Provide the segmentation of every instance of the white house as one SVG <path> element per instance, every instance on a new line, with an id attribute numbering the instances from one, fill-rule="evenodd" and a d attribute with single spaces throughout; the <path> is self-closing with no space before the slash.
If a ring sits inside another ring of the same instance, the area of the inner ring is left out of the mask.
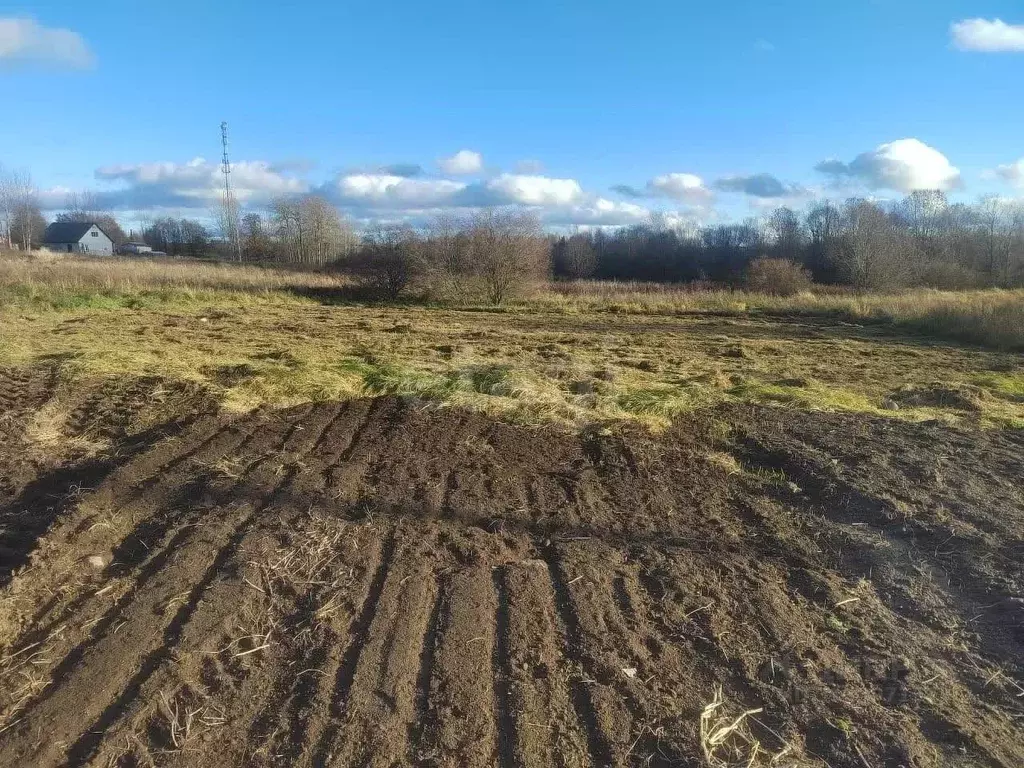
<path id="1" fill-rule="evenodd" d="M 100 255 L 112 255 L 114 250 L 113 243 L 110 237 L 94 222 L 56 222 L 49 225 L 46 230 L 43 241 L 43 246 L 50 250 L 71 253 L 86 253 Z"/>

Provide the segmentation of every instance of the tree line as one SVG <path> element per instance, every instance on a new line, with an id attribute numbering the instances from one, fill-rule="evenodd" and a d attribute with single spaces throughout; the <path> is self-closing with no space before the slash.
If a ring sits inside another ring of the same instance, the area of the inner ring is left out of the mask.
<path id="1" fill-rule="evenodd" d="M 407 225 L 372 227 L 360 237 L 334 207 L 316 196 L 276 201 L 267 214 L 247 213 L 241 223 L 243 258 L 346 269 L 391 298 L 417 288 L 429 294 L 473 290 L 499 301 L 515 292 L 517 285 L 541 278 L 631 280 L 675 283 L 705 281 L 736 287 L 751 283 L 763 290 L 784 290 L 813 283 L 850 286 L 863 291 L 925 286 L 947 289 L 1024 286 L 1024 202 L 988 196 L 973 204 L 949 202 L 941 191 L 917 191 L 900 200 L 885 202 L 853 197 L 841 202 L 817 201 L 801 212 L 782 206 L 759 218 L 700 227 L 671 225 L 657 213 L 647 223 L 615 229 L 598 229 L 561 236 L 545 235 L 534 215 L 510 210 L 486 210 L 471 214 L 442 214 L 417 229 Z"/>
<path id="2" fill-rule="evenodd" d="M 751 263 L 764 259 L 784 260 L 805 271 L 816 283 L 849 285 L 861 290 L 885 290 L 911 286 L 926 286 L 950 289 L 993 286 L 1010 287 L 1024 285 L 1024 204 L 989 196 L 974 204 L 950 203 L 941 192 L 919 191 L 890 204 L 853 197 L 844 202 L 818 201 L 801 213 L 782 206 L 761 219 L 686 229 L 660 225 L 658 221 L 614 231 L 601 230 L 558 238 L 553 247 L 553 272 L 556 277 L 677 282 L 705 280 L 737 287 L 748 280 Z"/>
<path id="3" fill-rule="evenodd" d="M 1024 202 L 988 196 L 973 204 L 949 202 L 941 192 L 919 191 L 891 203 L 852 197 L 843 202 L 817 201 L 801 212 L 782 206 L 761 218 L 703 226 L 673 226 L 657 213 L 647 223 L 615 229 L 596 229 L 563 235 L 545 234 L 537 218 L 527 211 L 495 209 L 463 214 L 440 214 L 422 226 L 374 226 L 360 235 L 334 205 L 316 194 L 275 200 L 265 211 L 249 211 L 236 220 L 237 244 L 198 218 L 163 217 L 143 222 L 140 235 L 125 232 L 111 212 L 103 210 L 94 194 L 72 194 L 55 220 L 98 222 L 117 246 L 133 238 L 173 256 L 227 258 L 340 270 L 354 274 L 365 288 L 392 299 L 413 291 L 426 295 L 474 294 L 498 303 L 533 281 L 550 278 L 680 282 L 703 281 L 736 287 L 747 285 L 770 291 L 794 291 L 814 283 L 851 286 L 864 291 L 923 286 L 951 289 L 1024 286 Z M 46 225 L 28 173 L 0 168 L 0 244 L 27 250 L 40 245 Z"/>

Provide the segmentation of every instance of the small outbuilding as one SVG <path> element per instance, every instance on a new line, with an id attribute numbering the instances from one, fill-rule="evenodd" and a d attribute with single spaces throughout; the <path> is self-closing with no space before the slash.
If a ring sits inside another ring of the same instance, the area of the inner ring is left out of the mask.
<path id="1" fill-rule="evenodd" d="M 130 241 L 123 244 L 118 250 L 121 254 L 134 255 L 153 254 L 153 250 L 152 247 L 144 243 L 135 241 Z"/>
<path id="2" fill-rule="evenodd" d="M 70 253 L 85 253 L 99 255 L 113 255 L 114 247 L 112 239 L 94 222 L 56 222 L 49 225 L 45 231 L 43 246 L 49 250 Z"/>

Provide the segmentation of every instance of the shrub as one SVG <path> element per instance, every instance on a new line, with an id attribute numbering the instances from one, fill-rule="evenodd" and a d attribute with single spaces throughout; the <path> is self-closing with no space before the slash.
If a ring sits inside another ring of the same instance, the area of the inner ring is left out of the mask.
<path id="1" fill-rule="evenodd" d="M 760 258 L 753 261 L 747 269 L 746 282 L 748 289 L 754 292 L 780 296 L 792 296 L 812 289 L 812 280 L 809 271 L 793 261 L 779 258 Z"/>
<path id="2" fill-rule="evenodd" d="M 378 227 L 369 233 L 360 252 L 348 260 L 346 267 L 360 278 L 366 288 L 380 297 L 390 300 L 398 299 L 423 273 L 422 243 L 414 231 L 407 227 Z"/>

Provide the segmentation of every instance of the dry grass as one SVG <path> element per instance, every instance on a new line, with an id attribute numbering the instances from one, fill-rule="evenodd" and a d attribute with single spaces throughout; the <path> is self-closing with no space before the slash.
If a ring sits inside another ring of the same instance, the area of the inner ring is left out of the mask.
<path id="1" fill-rule="evenodd" d="M 783 743 L 778 750 L 766 749 L 750 729 L 750 721 L 763 710 L 759 708 L 742 711 L 737 714 L 726 714 L 728 708 L 724 699 L 721 686 L 715 686 L 713 699 L 702 710 L 699 722 L 700 741 L 705 764 L 710 768 L 756 768 L 772 766 L 778 768 L 796 768 L 810 764 L 796 758 L 790 745 Z"/>
<path id="2" fill-rule="evenodd" d="M 998 426 L 1024 424 L 1024 369 L 1018 354 L 933 341 L 919 335 L 930 327 L 936 336 L 987 337 L 997 347 L 1013 348 L 1024 324 L 1013 319 L 1024 307 L 1024 292 L 986 291 L 959 293 L 921 291 L 895 296 L 856 296 L 844 293 L 806 294 L 786 298 L 648 284 L 567 283 L 539 290 L 532 299 L 502 308 L 403 305 L 325 304 L 308 296 L 342 291 L 345 281 L 330 276 L 239 266 L 170 262 L 23 258 L 0 260 L 0 366 L 60 360 L 72 376 L 150 375 L 202 383 L 235 410 L 382 394 L 409 395 L 479 409 L 514 421 L 586 424 L 632 418 L 658 428 L 680 413 L 726 401 L 766 402 L 789 407 L 869 412 L 911 419 L 936 418 Z M 952 388 L 981 387 L 987 394 L 970 413 L 941 404 L 891 406 L 895 391 L 937 382 Z M 58 440 L 60 413 L 40 414 L 39 440 Z"/>
<path id="3" fill-rule="evenodd" d="M 343 597 L 352 584 L 356 575 L 353 568 L 346 564 L 347 538 L 351 536 L 351 525 L 339 519 L 310 512 L 296 524 L 296 538 L 288 544 L 275 546 L 261 556 L 247 563 L 250 575 L 245 577 L 246 584 L 260 594 L 265 604 L 282 613 L 284 604 L 301 594 L 309 607 L 309 614 L 285 628 L 291 642 L 300 642 L 331 626 L 335 620 L 344 623 Z"/>
<path id="4" fill-rule="evenodd" d="M 0 653 L 0 680 L 4 693 L 0 698 L 0 735 L 18 722 L 24 706 L 51 683 L 48 667 L 53 663 L 47 643 L 39 642 L 24 647 L 17 651 Z"/>
<path id="5" fill-rule="evenodd" d="M 303 301 L 303 294 L 313 291 L 339 289 L 350 282 L 341 276 L 222 263 L 201 263 L 181 260 L 78 258 L 43 251 L 30 255 L 0 257 L 0 306 L 7 305 L 61 309 L 139 307 L 171 303 L 206 302 L 214 301 L 235 303 Z"/>
<path id="6" fill-rule="evenodd" d="M 532 304 L 571 313 L 601 311 L 631 314 L 663 314 L 716 313 L 732 315 L 758 314 L 830 317 L 856 323 L 886 323 L 924 334 L 1008 350 L 1024 350 L 1024 289 L 1002 290 L 945 291 L 920 289 L 891 294 L 858 295 L 841 289 L 806 291 L 793 296 L 773 296 L 742 291 L 710 290 L 688 286 L 669 286 L 647 283 L 591 282 L 555 283 L 535 296 Z"/>
<path id="7" fill-rule="evenodd" d="M 202 731 L 222 726 L 227 723 L 226 717 L 215 707 L 211 705 L 207 697 L 199 695 L 184 687 L 171 696 L 162 690 L 157 707 L 159 726 L 167 740 L 167 751 L 176 752 L 186 751 L 190 745 Z"/>
<path id="8" fill-rule="evenodd" d="M 820 288 L 788 296 L 714 289 L 704 285 L 670 285 L 640 282 L 580 281 L 536 285 L 531 297 L 514 305 L 512 311 L 545 310 L 573 314 L 601 312 L 648 315 L 672 315 L 698 313 L 734 315 L 786 315 L 827 317 L 857 323 L 885 323 L 927 335 L 1008 350 L 1024 350 L 1024 290 L 945 291 L 921 289 L 889 294 L 859 295 L 843 288 Z M 45 252 L 0 257 L 0 305 L 55 308 L 137 308 L 174 303 L 287 303 L 312 301 L 311 296 L 343 292 L 353 284 L 346 276 L 243 265 L 204 263 L 175 260 L 77 258 Z"/>
<path id="9" fill-rule="evenodd" d="M 70 434 L 66 427 L 71 411 L 72 405 L 65 392 L 60 392 L 35 412 L 26 426 L 25 436 L 30 445 L 38 450 L 38 456 L 44 457 L 50 462 L 73 455 L 79 459 L 98 455 L 110 448 L 110 440 L 87 434 Z"/>

